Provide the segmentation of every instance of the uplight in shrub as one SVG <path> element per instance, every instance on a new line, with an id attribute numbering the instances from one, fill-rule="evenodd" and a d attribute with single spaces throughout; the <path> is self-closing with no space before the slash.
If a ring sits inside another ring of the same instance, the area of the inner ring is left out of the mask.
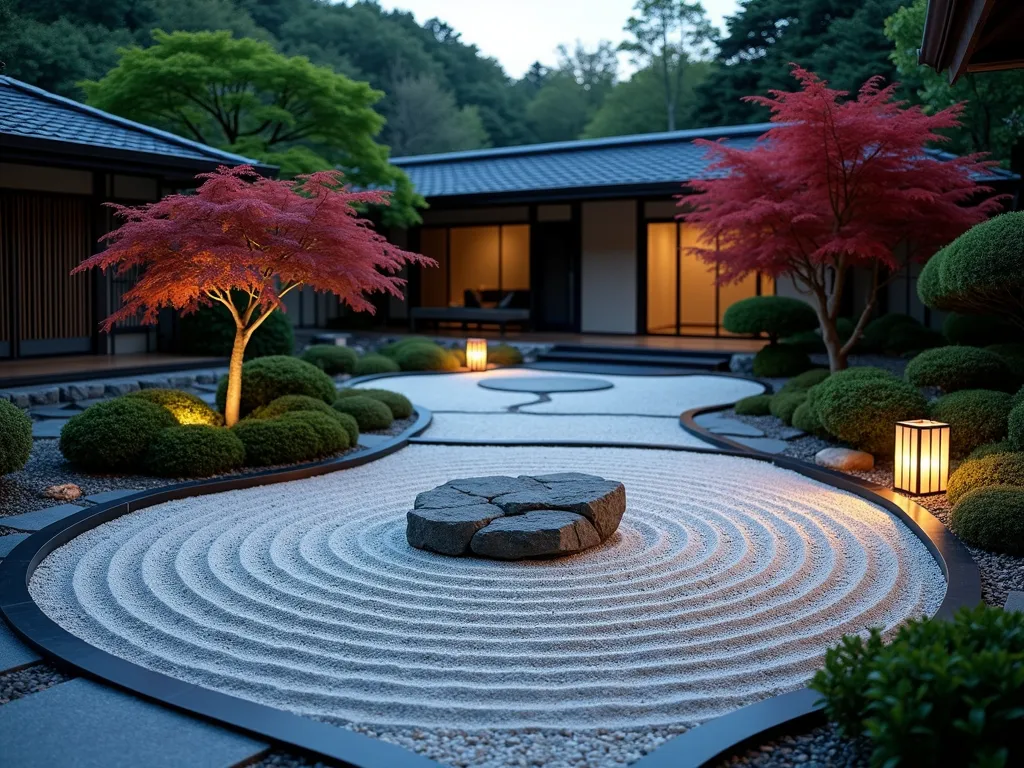
<path id="1" fill-rule="evenodd" d="M 487 368 L 487 343 L 485 339 L 467 339 L 466 344 L 466 364 L 470 371 L 485 371 Z"/>
<path id="2" fill-rule="evenodd" d="M 894 489 L 916 495 L 945 492 L 948 478 L 950 427 L 945 423 L 922 419 L 897 422 L 895 436 Z"/>

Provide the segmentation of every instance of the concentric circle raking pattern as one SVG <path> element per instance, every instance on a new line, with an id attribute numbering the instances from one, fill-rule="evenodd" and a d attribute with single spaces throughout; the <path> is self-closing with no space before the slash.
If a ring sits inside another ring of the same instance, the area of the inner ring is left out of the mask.
<path id="1" fill-rule="evenodd" d="M 625 728 L 700 721 L 805 683 L 829 647 L 843 634 L 878 625 L 892 629 L 906 618 L 936 611 L 946 589 L 940 570 L 921 542 L 894 517 L 863 500 L 760 461 L 712 455 L 631 449 L 412 446 L 374 463 L 322 477 L 170 502 L 124 516 L 73 539 L 40 564 L 30 585 L 33 597 L 54 621 L 102 649 L 166 674 L 230 694 L 325 719 L 377 725 L 465 728 Z M 405 515 L 417 493 L 459 476 L 579 471 L 615 477 L 627 486 L 627 511 L 617 532 L 607 543 L 580 555 L 551 561 L 504 562 L 452 558 L 413 549 L 405 542 Z"/>

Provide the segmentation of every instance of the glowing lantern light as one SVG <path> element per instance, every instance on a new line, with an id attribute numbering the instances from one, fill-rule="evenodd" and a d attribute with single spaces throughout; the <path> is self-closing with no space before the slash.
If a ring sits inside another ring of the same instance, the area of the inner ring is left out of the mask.
<path id="1" fill-rule="evenodd" d="M 487 342 L 483 339 L 467 339 L 466 346 L 466 363 L 468 368 L 472 371 L 485 371 L 487 368 Z"/>
<path id="2" fill-rule="evenodd" d="M 897 422 L 895 429 L 895 448 L 894 489 L 916 495 L 945 492 L 948 478 L 950 425 L 940 422 L 922 419 Z"/>

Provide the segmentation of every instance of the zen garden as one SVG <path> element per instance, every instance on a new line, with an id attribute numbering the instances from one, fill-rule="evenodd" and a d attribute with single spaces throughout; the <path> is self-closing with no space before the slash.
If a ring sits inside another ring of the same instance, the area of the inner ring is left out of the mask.
<path id="1" fill-rule="evenodd" d="M 674 102 L 662 128 L 511 144 L 414 146 L 392 164 L 378 134 L 400 143 L 398 97 L 351 62 L 336 71 L 308 46 L 274 47 L 297 31 L 234 0 L 216 6 L 269 33 L 191 30 L 169 22 L 81 83 L 88 108 L 19 74 L 0 77 L 0 136 L 28 134 L 32 117 L 97 165 L 92 183 L 85 252 L 31 278 L 60 299 L 26 301 L 23 275 L 75 224 L 42 168 L 25 188 L 1 161 L 0 248 L 8 356 L 0 376 L 0 765 L 429 768 L 685 768 L 701 766 L 1014 766 L 1024 764 L 1024 232 L 1018 174 L 991 145 L 974 146 L 978 86 L 1014 82 L 1016 124 L 1024 107 L 1024 72 L 991 72 L 954 59 L 949 76 L 924 67 L 936 6 L 982 5 L 1003 30 L 1024 29 L 1024 15 L 1011 3 L 887 2 L 872 35 L 912 41 L 890 58 L 922 94 L 945 88 L 945 103 L 923 102 L 868 67 L 849 88 L 809 54 L 737 103 L 766 122 L 708 129 Z M 699 3 L 640 0 L 626 28 L 640 74 L 613 87 L 592 123 L 634 82 L 687 63 L 715 82 L 732 37 L 711 37 Z M 77 300 L 66 279 L 94 310 L 76 358 L 56 346 L 77 332 L 30 336 L 35 309 Z M 408 13 L 309 2 L 306 32 L 355 12 L 420 31 Z M 31 25 L 73 38 L 73 14 L 53 21 L 0 3 L 28 56 Z M 128 152 L 165 154 L 150 199 L 130 192 Z M 492 65 L 434 18 L 430 44 Z M 445 93 L 441 108 L 490 130 L 489 113 Z M 647 151 L 666 182 L 625 179 Z M 145 339 L 126 367 L 106 339 Z M 225 64 L 245 85 L 206 84 L 207 68 Z M 745 16 L 770 2 L 746 0 L 728 24 L 739 36 Z M 680 99 L 699 98 L 686 73 Z M 591 162 L 602 178 L 575 183 Z M 682 34 L 675 50 L 659 34 Z"/>

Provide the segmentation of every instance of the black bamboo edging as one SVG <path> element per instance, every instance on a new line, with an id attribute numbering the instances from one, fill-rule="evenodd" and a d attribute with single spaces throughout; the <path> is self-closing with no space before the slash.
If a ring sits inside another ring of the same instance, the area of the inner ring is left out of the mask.
<path id="1" fill-rule="evenodd" d="M 258 471 L 230 477 L 186 482 L 143 491 L 108 503 L 96 505 L 54 523 L 19 543 L 0 564 L 0 613 L 17 636 L 41 654 L 90 677 L 178 711 L 320 759 L 329 759 L 349 768 L 442 768 L 438 762 L 400 747 L 366 735 L 195 685 L 145 668 L 101 650 L 76 637 L 51 620 L 32 599 L 28 586 L 34 570 L 51 552 L 82 533 L 131 512 L 176 499 L 273 484 L 317 476 L 370 463 L 398 451 L 429 427 L 432 417 L 429 410 L 416 405 L 417 420 L 402 433 L 374 447 L 331 459 L 283 469 Z"/>

